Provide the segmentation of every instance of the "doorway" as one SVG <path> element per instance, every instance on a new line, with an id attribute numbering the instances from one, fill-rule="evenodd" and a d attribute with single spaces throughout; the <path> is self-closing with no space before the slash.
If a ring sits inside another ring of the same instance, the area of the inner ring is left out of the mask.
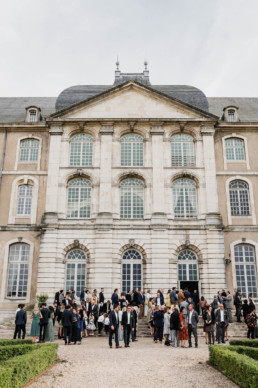
<path id="1" fill-rule="evenodd" d="M 184 290 L 187 286 L 189 292 L 190 292 L 192 296 L 194 292 L 194 290 L 198 290 L 197 291 L 199 295 L 199 282 L 197 281 L 180 281 L 180 289 Z"/>

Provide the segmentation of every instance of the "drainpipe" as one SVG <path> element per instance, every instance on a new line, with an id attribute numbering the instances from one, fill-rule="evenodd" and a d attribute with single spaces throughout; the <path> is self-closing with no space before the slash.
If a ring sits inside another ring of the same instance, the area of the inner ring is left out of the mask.
<path id="1" fill-rule="evenodd" d="M 2 178 L 2 174 L 4 166 L 5 156 L 6 150 L 7 134 L 7 129 L 5 126 L 4 142 L 3 148 L 2 159 L 1 163 L 0 178 L 0 190 L 1 188 Z"/>

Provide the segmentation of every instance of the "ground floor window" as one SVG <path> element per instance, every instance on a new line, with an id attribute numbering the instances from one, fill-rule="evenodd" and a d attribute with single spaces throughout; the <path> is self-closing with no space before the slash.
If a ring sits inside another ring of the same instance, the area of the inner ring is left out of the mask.
<path id="1" fill-rule="evenodd" d="M 239 289 L 242 294 L 242 298 L 247 298 L 250 293 L 253 298 L 257 298 L 257 278 L 256 274 L 255 251 L 253 246 L 245 244 L 242 244 L 235 246 L 234 251 L 235 261 L 236 279 L 238 291 Z"/>
<path id="2" fill-rule="evenodd" d="M 71 289 L 76 291 L 76 295 L 79 297 L 81 292 L 86 285 L 86 262 L 87 258 L 85 253 L 79 249 L 74 249 L 69 252 L 67 256 L 66 271 L 66 290 Z"/>
<path id="3" fill-rule="evenodd" d="M 8 273 L 7 286 L 7 297 L 16 298 L 27 298 L 28 275 L 29 267 L 30 245 L 23 243 L 18 243 L 10 246 L 9 255 Z"/>
<path id="4" fill-rule="evenodd" d="M 178 280 L 181 281 L 198 281 L 198 268 L 197 257 L 195 253 L 192 251 L 187 249 L 181 251 L 178 256 Z"/>
<path id="5" fill-rule="evenodd" d="M 142 259 L 141 255 L 138 251 L 133 249 L 129 249 L 123 254 L 122 263 L 122 292 L 127 292 L 136 288 L 142 289 Z"/>

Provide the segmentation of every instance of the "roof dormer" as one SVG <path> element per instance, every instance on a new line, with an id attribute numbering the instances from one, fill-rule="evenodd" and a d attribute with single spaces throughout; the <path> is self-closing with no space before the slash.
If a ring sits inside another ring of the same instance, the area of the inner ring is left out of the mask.
<path id="1" fill-rule="evenodd" d="M 238 113 L 238 109 L 240 109 L 236 106 L 231 105 L 233 106 L 228 106 L 223 109 L 224 114 L 223 115 L 224 120 L 228 122 L 236 122 L 240 121 L 239 118 Z"/>
<path id="2" fill-rule="evenodd" d="M 39 107 L 35 106 L 30 106 L 26 108 L 26 115 L 25 122 L 33 123 L 41 121 L 41 109 Z"/>

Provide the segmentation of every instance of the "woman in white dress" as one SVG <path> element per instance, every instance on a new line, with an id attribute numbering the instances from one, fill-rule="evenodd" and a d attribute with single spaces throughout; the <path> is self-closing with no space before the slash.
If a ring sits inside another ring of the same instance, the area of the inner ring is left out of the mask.
<path id="1" fill-rule="evenodd" d="M 122 341 L 123 339 L 123 332 L 121 328 L 122 315 L 125 310 L 126 312 L 126 308 L 124 307 L 121 311 L 121 309 L 119 305 L 118 316 L 119 322 L 118 335 L 119 341 Z"/>
<path id="2" fill-rule="evenodd" d="M 148 303 L 151 297 L 151 293 L 150 295 L 151 290 L 148 290 L 145 295 L 145 299 L 144 310 L 144 314 L 145 318 L 147 316 L 148 308 Z"/>
<path id="3" fill-rule="evenodd" d="M 165 312 L 164 317 L 164 328 L 163 332 L 165 339 L 165 345 L 169 346 L 169 340 L 168 340 L 170 333 L 170 319 L 169 308 L 167 307 L 165 307 L 164 312 Z"/>

